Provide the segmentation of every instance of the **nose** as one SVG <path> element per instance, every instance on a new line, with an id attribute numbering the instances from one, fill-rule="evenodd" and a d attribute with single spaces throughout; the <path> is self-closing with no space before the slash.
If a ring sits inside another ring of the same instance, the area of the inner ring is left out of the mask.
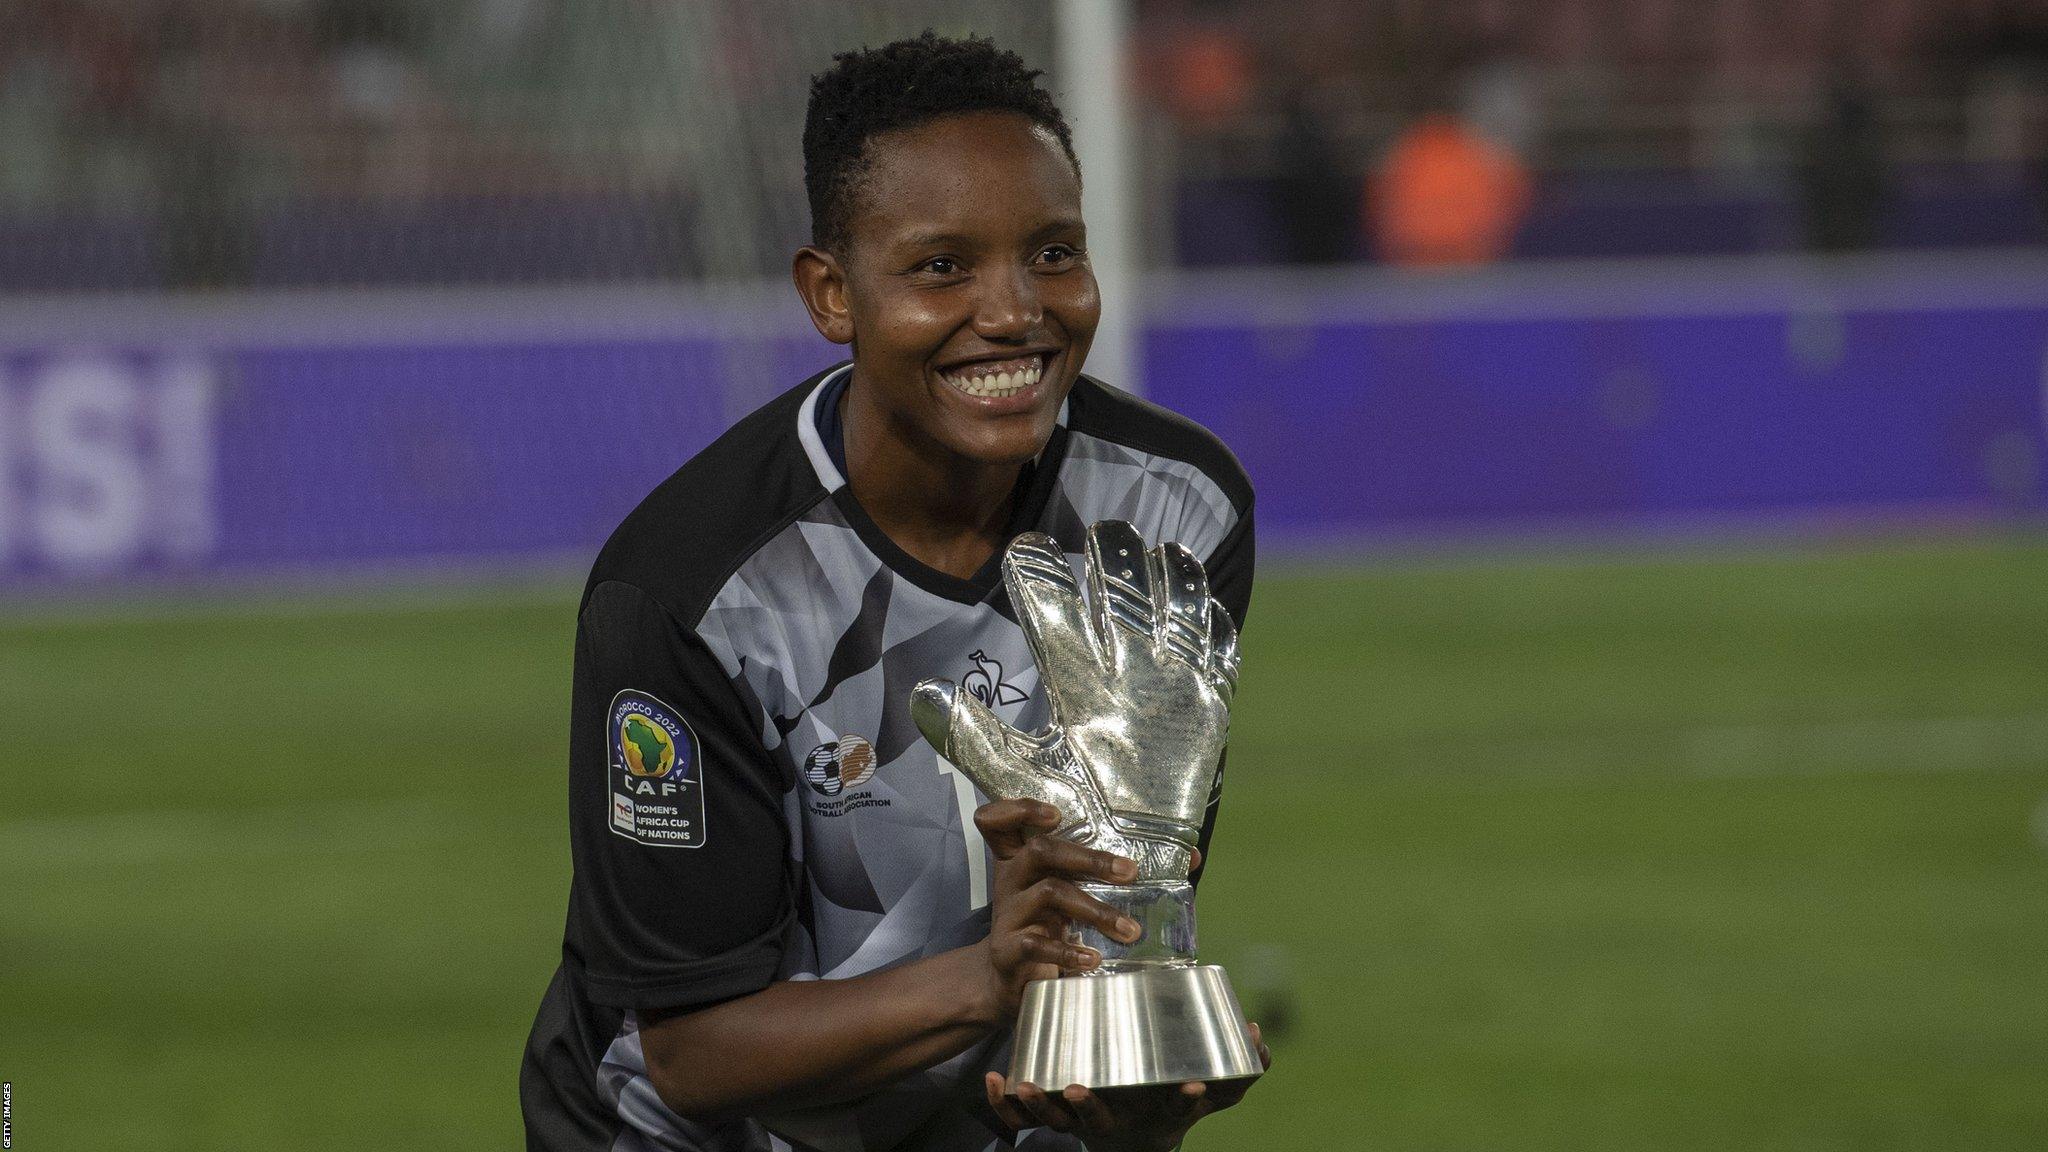
<path id="1" fill-rule="evenodd" d="M 1031 273 L 1023 268 L 1012 268 L 978 278 L 982 288 L 975 311 L 974 326 L 977 335 L 992 341 L 1019 341 L 1027 339 L 1038 330 L 1043 321 L 1044 309 Z"/>

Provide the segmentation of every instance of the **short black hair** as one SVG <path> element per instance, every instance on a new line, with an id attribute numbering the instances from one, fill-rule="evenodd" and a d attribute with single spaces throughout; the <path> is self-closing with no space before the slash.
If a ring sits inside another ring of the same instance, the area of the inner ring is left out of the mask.
<path id="1" fill-rule="evenodd" d="M 927 30 L 916 38 L 835 55 L 833 66 L 812 79 L 803 138 L 806 188 L 811 215 L 813 244 L 840 252 L 847 240 L 853 197 L 869 164 L 868 142 L 878 134 L 914 126 L 952 114 L 982 111 L 1016 112 L 1053 134 L 1079 173 L 1068 124 L 1049 94 L 1035 83 L 1043 71 L 1028 68 L 1018 54 L 999 48 L 988 38 L 950 39 Z"/>

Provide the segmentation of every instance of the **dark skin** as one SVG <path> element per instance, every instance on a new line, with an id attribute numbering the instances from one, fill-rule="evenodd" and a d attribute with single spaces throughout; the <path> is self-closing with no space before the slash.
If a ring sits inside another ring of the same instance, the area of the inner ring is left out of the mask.
<path id="1" fill-rule="evenodd" d="M 853 373 L 842 410 L 849 485 L 864 509 L 904 551 L 929 567 L 964 578 L 973 575 L 1001 548 L 1019 473 L 1046 445 L 1099 320 L 1100 302 L 1086 256 L 1078 175 L 1053 136 L 1015 113 L 968 113 L 873 137 L 843 252 L 807 246 L 794 259 L 795 284 L 822 336 L 853 349 Z M 711 1121 L 850 1100 L 958 1054 L 1014 1021 L 1026 983 L 1098 965 L 1100 955 L 1062 940 L 1068 922 L 1089 923 L 1116 940 L 1136 940 L 1138 926 L 1079 890 L 1076 881 L 1126 882 L 1136 875 L 1133 861 L 1041 834 L 1059 823 L 1058 810 L 1034 800 L 1002 800 L 977 809 L 974 821 L 996 860 L 990 887 L 992 932 L 977 944 L 850 979 L 784 982 L 708 1009 L 643 1016 L 641 1032 L 650 1078 L 665 1103 L 682 1115 Z M 1235 1102 L 1246 1085 L 1184 1085 L 1108 1102 L 1076 1084 L 1056 1096 L 1022 1083 L 1011 1100 L 999 1073 L 986 1084 L 992 1109 L 1014 1127 L 1045 1125 L 1079 1134 L 1094 1152 L 1170 1150 L 1200 1116 Z"/>
<path id="2" fill-rule="evenodd" d="M 870 158 L 844 253 L 809 246 L 797 253 L 792 274 L 814 323 L 827 340 L 852 345 L 854 364 L 843 412 L 850 485 L 865 511 L 909 554 L 937 570 L 970 577 L 1007 541 L 1001 535 L 1019 472 L 1048 441 L 1100 320 L 1100 299 L 1086 255 L 1079 177 L 1052 135 L 1014 114 L 978 113 L 953 116 L 869 141 Z M 1001 401 L 974 397 L 947 383 L 948 375 L 1035 358 L 1044 366 L 1037 386 Z"/>

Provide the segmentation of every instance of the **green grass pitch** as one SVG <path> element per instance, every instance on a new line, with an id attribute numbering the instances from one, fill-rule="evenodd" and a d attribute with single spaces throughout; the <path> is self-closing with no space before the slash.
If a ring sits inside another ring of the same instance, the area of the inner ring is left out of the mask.
<path id="1" fill-rule="evenodd" d="M 1237 1111 L 1205 1122 L 1189 1148 L 1802 1152 L 2048 1148 L 2048 543 L 2016 537 L 1829 548 L 1270 569 L 1254 604 L 1222 826 L 1202 899 L 1204 952 L 1232 969 L 1254 1011 L 1279 1011 L 1263 988 L 1291 983 L 1296 1008 L 1272 1074 Z M 507 1149 L 518 1145 L 515 1074 L 523 1034 L 556 955 L 567 880 L 562 805 L 571 593 L 545 593 L 36 617 L 0 621 L 0 1071 L 13 1085 L 17 1149 Z"/>

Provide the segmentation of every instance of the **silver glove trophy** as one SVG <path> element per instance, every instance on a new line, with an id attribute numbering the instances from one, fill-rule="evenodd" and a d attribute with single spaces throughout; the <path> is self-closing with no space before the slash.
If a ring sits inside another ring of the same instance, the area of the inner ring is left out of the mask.
<path id="1" fill-rule="evenodd" d="M 1097 949 L 1103 962 L 1088 973 L 1032 982 L 1023 996 L 1009 1081 L 1057 1090 L 1074 1083 L 1098 1089 L 1257 1077 L 1264 1068 L 1222 968 L 1196 964 L 1191 861 L 1225 742 L 1238 665 L 1236 630 L 1226 610 L 1211 598 L 1201 562 L 1177 543 L 1149 550 L 1130 524 L 1105 520 L 1088 530 L 1086 604 L 1060 546 L 1045 534 L 1027 533 L 1010 544 L 1004 559 L 1005 583 L 1048 694 L 1053 724 L 1042 733 L 1024 734 L 1003 724 L 980 701 L 943 680 L 927 680 L 913 689 L 912 714 L 924 737 L 992 799 L 1027 797 L 1056 805 L 1064 819 L 1051 834 L 1135 859 L 1138 875 L 1130 885 L 1083 883 L 1080 888 L 1140 923 L 1145 934 L 1128 946 L 1089 927 L 1069 926 L 1068 940 Z"/>

